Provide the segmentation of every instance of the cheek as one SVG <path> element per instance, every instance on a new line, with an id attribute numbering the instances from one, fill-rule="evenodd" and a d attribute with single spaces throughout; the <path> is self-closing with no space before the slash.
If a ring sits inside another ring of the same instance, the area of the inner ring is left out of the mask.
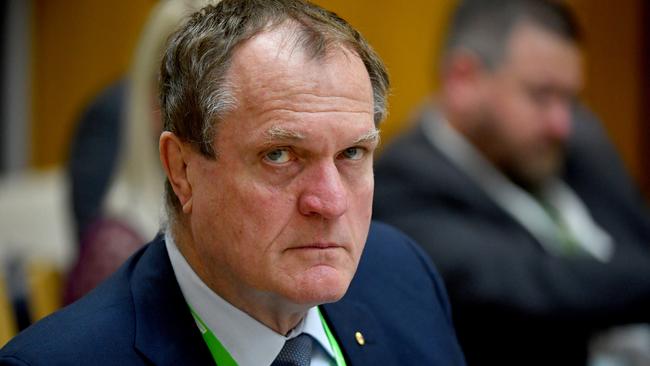
<path id="1" fill-rule="evenodd" d="M 358 195 L 359 200 L 358 205 L 364 209 L 366 213 L 366 219 L 370 219 L 372 211 L 372 205 L 374 194 L 374 179 L 375 178 L 371 177 L 364 190 L 361 191 Z"/>
<path id="2" fill-rule="evenodd" d="M 207 244 L 206 251 L 216 251 L 230 243 L 243 241 L 248 234 L 247 227 L 248 220 L 255 218 L 247 214 L 253 204 L 244 200 L 248 197 L 245 191 L 245 184 L 240 176 L 228 175 L 222 173 L 238 169 L 222 164 L 217 165 L 201 171 L 201 176 L 193 190 L 193 202 L 192 225 L 196 224 L 195 235 L 201 237 L 201 241 Z M 237 252 L 236 249 L 228 251 Z"/>
<path id="3" fill-rule="evenodd" d="M 355 235 L 361 244 L 365 243 L 365 237 L 366 237 L 372 214 L 372 204 L 374 192 L 374 178 L 371 172 L 359 182 L 360 184 L 353 189 L 350 194 L 350 216 L 354 226 Z"/>
<path id="4" fill-rule="evenodd" d="M 535 128 L 536 121 L 535 114 L 535 110 L 529 101 L 517 94 L 507 93 L 494 103 L 494 108 L 493 110 L 496 124 L 495 128 L 503 140 L 502 143 L 509 145 L 514 145 L 527 144 L 531 133 Z"/>
<path id="5" fill-rule="evenodd" d="M 261 246 L 256 250 L 263 252 L 268 250 L 267 246 L 271 245 L 280 232 L 284 229 L 291 216 L 296 210 L 296 201 L 295 196 L 281 189 L 250 183 L 244 183 L 238 187 L 236 194 L 232 194 L 233 207 L 232 226 L 237 228 L 242 241 L 249 241 L 251 246 L 256 245 Z"/>
<path id="6" fill-rule="evenodd" d="M 342 174 L 348 178 L 345 179 L 348 192 L 348 195 L 351 206 L 358 209 L 372 206 L 372 202 L 374 190 L 374 176 L 372 164 L 372 157 L 370 157 L 367 164 L 358 169 L 351 169 L 342 173 Z"/>

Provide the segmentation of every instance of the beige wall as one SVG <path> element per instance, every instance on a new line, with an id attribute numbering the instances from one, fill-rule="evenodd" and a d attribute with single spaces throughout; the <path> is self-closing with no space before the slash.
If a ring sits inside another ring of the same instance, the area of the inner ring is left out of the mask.
<path id="1" fill-rule="evenodd" d="M 124 0 L 102 1 L 72 0 L 35 0 L 33 109 L 34 117 L 32 161 L 38 167 L 62 162 L 74 121 L 89 98 L 103 86 L 124 73 L 139 30 L 155 0 Z M 628 166 L 638 179 L 642 173 L 641 144 L 642 126 L 640 121 L 641 95 L 641 0 L 618 1 L 615 6 L 608 0 L 570 0 L 585 28 L 585 45 L 587 86 L 584 93 L 587 103 L 601 116 Z M 436 87 L 432 74 L 432 64 L 437 55 L 448 15 L 455 0 L 316 0 L 317 3 L 337 12 L 360 30 L 383 58 L 389 69 L 393 87 L 390 99 L 390 115 L 383 128 L 385 142 L 402 129 L 410 113 L 426 94 Z"/>

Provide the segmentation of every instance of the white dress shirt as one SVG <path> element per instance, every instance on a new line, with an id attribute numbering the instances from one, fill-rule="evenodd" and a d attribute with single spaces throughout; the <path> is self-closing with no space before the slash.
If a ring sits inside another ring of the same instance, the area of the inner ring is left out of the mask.
<path id="1" fill-rule="evenodd" d="M 280 352 L 286 341 L 303 333 L 307 333 L 314 339 L 311 366 L 326 366 L 335 365 L 334 354 L 329 342 L 316 307 L 309 309 L 305 318 L 286 336 L 279 334 L 229 303 L 214 292 L 200 279 L 177 248 L 168 229 L 165 234 L 166 248 L 178 283 L 186 301 L 199 316 L 229 353 L 239 366 L 251 366 L 270 365 Z"/>

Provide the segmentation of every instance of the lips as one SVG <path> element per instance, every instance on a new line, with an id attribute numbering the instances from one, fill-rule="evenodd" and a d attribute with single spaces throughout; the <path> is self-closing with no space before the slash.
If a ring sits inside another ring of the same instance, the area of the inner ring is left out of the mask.
<path id="1" fill-rule="evenodd" d="M 294 247 L 288 248 L 291 249 L 328 249 L 343 248 L 344 246 L 339 244 L 333 243 L 312 243 L 310 244 L 302 245 Z"/>

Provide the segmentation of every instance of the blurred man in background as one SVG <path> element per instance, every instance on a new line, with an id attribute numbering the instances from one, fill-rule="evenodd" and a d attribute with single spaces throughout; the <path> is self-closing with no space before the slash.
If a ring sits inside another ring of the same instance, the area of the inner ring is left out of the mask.
<path id="1" fill-rule="evenodd" d="M 456 11 L 448 36 L 442 68 L 442 86 L 437 107 L 425 107 L 415 128 L 386 149 L 376 165 L 375 216 L 398 226 L 420 242 L 441 270 L 451 297 L 459 338 L 470 365 L 585 365 L 588 357 L 588 343 L 594 332 L 619 324 L 650 321 L 650 221 L 641 200 L 594 118 L 574 103 L 583 83 L 578 27 L 567 8 L 550 1 L 464 1 Z"/>

